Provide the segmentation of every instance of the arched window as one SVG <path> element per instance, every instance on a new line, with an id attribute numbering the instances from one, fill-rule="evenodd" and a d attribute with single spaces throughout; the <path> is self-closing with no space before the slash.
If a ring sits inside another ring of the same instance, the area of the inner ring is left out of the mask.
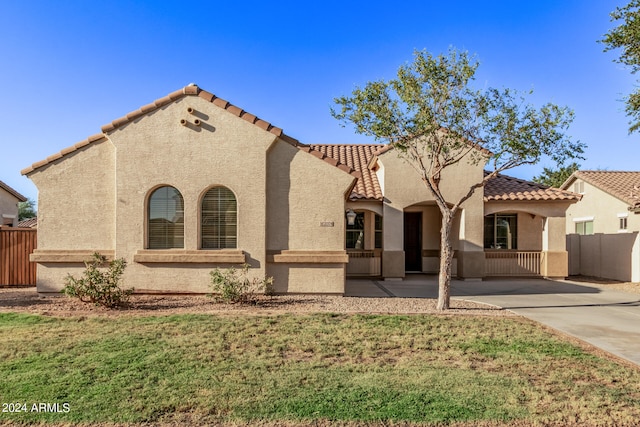
<path id="1" fill-rule="evenodd" d="M 201 249 L 214 249 L 237 248 L 237 203 L 234 193 L 226 187 L 212 187 L 203 197 L 201 209 Z"/>
<path id="2" fill-rule="evenodd" d="M 156 249 L 184 248 L 184 202 L 181 193 L 173 187 L 169 186 L 165 186 L 157 189 L 150 195 L 148 203 L 148 249 Z"/>

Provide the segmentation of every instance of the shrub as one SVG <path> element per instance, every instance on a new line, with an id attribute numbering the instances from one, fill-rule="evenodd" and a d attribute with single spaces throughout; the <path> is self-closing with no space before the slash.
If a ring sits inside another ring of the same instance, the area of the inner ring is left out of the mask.
<path id="1" fill-rule="evenodd" d="M 104 272 L 99 269 L 107 263 L 106 257 L 96 252 L 92 256 L 92 260 L 84 263 L 86 267 L 81 278 L 77 279 L 70 274 L 65 278 L 65 286 L 62 291 L 65 294 L 70 297 L 76 297 L 84 302 L 90 302 L 100 306 L 109 307 L 116 307 L 125 304 L 128 300 L 134 289 L 123 289 L 118 285 L 126 267 L 126 262 L 124 258 L 116 259 L 109 262 L 108 267 Z"/>
<path id="2" fill-rule="evenodd" d="M 234 303 L 255 303 L 259 294 L 274 295 L 273 281 L 273 277 L 256 278 L 250 279 L 246 277 L 249 270 L 249 265 L 245 263 L 239 270 L 233 267 L 226 269 L 216 269 L 210 272 L 211 278 L 211 287 L 215 295 L 213 295 L 218 301 L 229 304 Z"/>

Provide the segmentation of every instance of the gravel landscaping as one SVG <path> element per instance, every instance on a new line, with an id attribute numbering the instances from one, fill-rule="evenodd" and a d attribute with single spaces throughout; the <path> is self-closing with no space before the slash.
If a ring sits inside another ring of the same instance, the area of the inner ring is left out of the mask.
<path id="1" fill-rule="evenodd" d="M 206 295 L 183 294 L 179 295 L 133 295 L 128 306 L 117 309 L 110 309 L 94 306 L 62 295 L 42 297 L 37 294 L 35 287 L 1 287 L 0 292 L 0 312 L 18 312 L 67 317 L 72 316 L 106 316 L 129 315 L 143 316 L 177 314 L 205 314 L 244 313 L 248 315 L 263 315 L 283 313 L 300 313 L 323 312 L 346 313 L 379 313 L 410 314 L 441 313 L 436 310 L 436 300 L 424 298 L 380 298 L 346 297 L 331 295 L 285 295 L 273 297 L 261 297 L 256 304 L 233 304 L 229 305 L 218 303 L 212 298 Z M 448 314 L 494 316 L 514 316 L 511 312 L 493 306 L 452 298 Z M 570 281 L 602 289 L 613 289 L 631 293 L 640 294 L 640 283 L 624 282 L 580 276 L 572 276 Z"/>
<path id="2" fill-rule="evenodd" d="M 272 297 L 261 297 L 256 304 L 248 305 L 233 304 L 229 305 L 218 303 L 212 298 L 205 295 L 133 295 L 128 305 L 118 309 L 109 309 L 98 307 L 63 296 L 39 297 L 34 286 L 29 288 L 0 288 L 0 312 L 22 312 L 54 316 L 102 316 L 135 315 L 140 316 L 176 314 L 232 314 L 245 313 L 249 315 L 263 315 L 285 313 L 333 312 L 338 313 L 404 313 L 408 314 L 429 313 L 438 313 L 436 309 L 436 300 L 416 298 L 374 298 L 346 297 L 330 295 L 287 295 Z M 500 316 L 510 316 L 514 314 L 499 308 L 473 302 L 451 299 L 451 308 L 447 313 L 454 314 Z"/>

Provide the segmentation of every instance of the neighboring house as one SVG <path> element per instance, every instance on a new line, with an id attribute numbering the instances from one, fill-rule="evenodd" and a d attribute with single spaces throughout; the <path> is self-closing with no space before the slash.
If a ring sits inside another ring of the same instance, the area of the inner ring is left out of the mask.
<path id="1" fill-rule="evenodd" d="M 343 294 L 346 275 L 402 279 L 409 272 L 438 272 L 440 212 L 414 170 L 387 145 L 305 145 L 285 134 L 282 130 L 192 84 L 102 127 L 102 132 L 29 167 L 23 171 L 39 188 L 38 248 L 31 258 L 38 263 L 38 292 L 58 292 L 67 273 L 80 274 L 82 262 L 95 250 L 111 257 L 124 257 L 129 263 L 125 275 L 126 283 L 141 291 L 208 292 L 209 270 L 247 262 L 254 277 L 273 276 L 277 292 Z M 566 208 L 579 199 L 578 195 L 501 175 L 467 201 L 455 221 L 455 267 L 458 278 L 478 280 L 488 275 L 524 275 L 562 277 L 568 275 L 564 231 Z M 442 184 L 445 197 L 455 200 L 483 177 L 483 165 L 461 163 L 443 171 Z"/>
<path id="2" fill-rule="evenodd" d="M 27 201 L 28 199 L 0 180 L 0 226 L 9 226 L 13 227 L 18 225 L 18 203 Z"/>
<path id="3" fill-rule="evenodd" d="M 37 217 L 33 217 L 33 218 L 24 219 L 24 220 L 18 222 L 17 227 L 20 228 L 29 228 L 36 229 L 37 227 Z"/>
<path id="4" fill-rule="evenodd" d="M 576 171 L 563 184 L 561 188 L 573 191 L 582 195 L 581 201 L 573 205 L 567 210 L 566 223 L 566 230 L 570 252 L 570 274 L 580 274 L 626 281 L 640 281 L 640 240 L 638 236 L 640 229 L 640 190 L 640 172 L 624 171 Z"/>

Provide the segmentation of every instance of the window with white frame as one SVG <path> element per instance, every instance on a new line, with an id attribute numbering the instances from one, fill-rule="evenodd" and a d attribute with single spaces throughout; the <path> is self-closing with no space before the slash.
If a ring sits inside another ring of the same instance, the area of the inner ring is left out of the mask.
<path id="1" fill-rule="evenodd" d="M 628 213 L 621 213 L 617 215 L 619 224 L 619 228 L 618 231 L 621 232 L 625 232 L 627 231 L 628 223 Z"/>
<path id="2" fill-rule="evenodd" d="M 593 221 L 582 221 L 584 222 L 579 222 L 575 223 L 575 230 L 576 234 L 583 235 L 592 235 L 593 233 Z"/>
<path id="3" fill-rule="evenodd" d="M 575 193 L 584 194 L 584 182 L 579 180 L 574 183 L 574 191 Z"/>

